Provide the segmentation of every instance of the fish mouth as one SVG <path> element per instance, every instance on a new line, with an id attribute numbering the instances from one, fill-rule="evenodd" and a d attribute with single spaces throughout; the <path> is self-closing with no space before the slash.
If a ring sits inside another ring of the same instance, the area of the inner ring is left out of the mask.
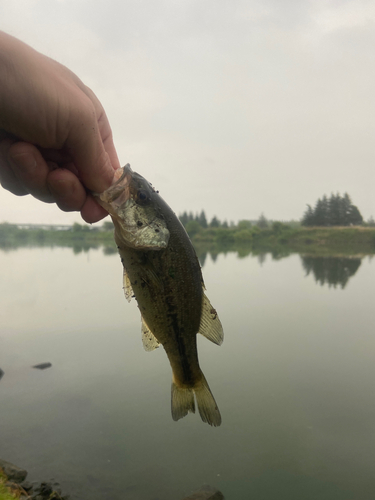
<path id="1" fill-rule="evenodd" d="M 103 208 L 108 211 L 111 215 L 115 216 L 118 208 L 125 203 L 130 197 L 130 184 L 133 173 L 129 163 L 123 167 L 116 170 L 114 174 L 114 182 L 108 189 L 101 193 L 93 193 L 94 197 Z"/>

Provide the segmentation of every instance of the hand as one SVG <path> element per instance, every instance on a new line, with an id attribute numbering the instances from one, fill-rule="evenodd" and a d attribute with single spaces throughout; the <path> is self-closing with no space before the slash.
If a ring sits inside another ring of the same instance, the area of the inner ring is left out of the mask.
<path id="1" fill-rule="evenodd" d="M 92 91 L 81 82 L 78 77 L 65 67 L 5 33 L 0 32 L 0 182 L 4 188 L 19 196 L 29 194 L 42 201 L 49 203 L 55 202 L 63 211 L 79 211 L 86 222 L 96 222 L 108 214 L 97 204 L 87 190 L 101 192 L 111 185 L 115 169 L 120 167 L 107 117 L 102 106 Z"/>

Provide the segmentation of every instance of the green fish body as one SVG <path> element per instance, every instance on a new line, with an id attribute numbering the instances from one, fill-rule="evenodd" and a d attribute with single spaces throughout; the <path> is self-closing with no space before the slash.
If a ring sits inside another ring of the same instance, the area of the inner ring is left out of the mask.
<path id="1" fill-rule="evenodd" d="M 142 338 L 144 347 L 148 351 L 153 350 L 161 344 L 165 350 L 171 365 L 173 374 L 171 402 L 173 419 L 178 420 L 191 412 L 195 413 L 195 397 L 202 420 L 214 426 L 220 426 L 221 420 L 220 413 L 206 380 L 199 366 L 196 335 L 200 333 L 219 346 L 223 340 L 223 330 L 216 311 L 211 305 L 204 292 L 204 285 L 199 262 L 191 242 L 182 224 L 167 204 L 144 178 L 131 170 L 128 165 L 116 172 L 117 179 L 109 189 L 95 197 L 111 216 L 115 227 L 115 239 L 124 268 L 124 290 L 128 301 L 135 295 L 142 318 Z"/>

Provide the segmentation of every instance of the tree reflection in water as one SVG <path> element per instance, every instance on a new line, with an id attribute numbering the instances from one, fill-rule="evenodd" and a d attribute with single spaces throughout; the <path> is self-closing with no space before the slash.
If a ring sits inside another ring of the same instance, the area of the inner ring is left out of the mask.
<path id="1" fill-rule="evenodd" d="M 336 288 L 337 285 L 344 289 L 350 277 L 352 277 L 357 271 L 361 263 L 361 258 L 324 257 L 320 257 L 302 256 L 301 254 L 302 266 L 306 272 L 306 276 L 313 272 L 316 281 L 322 285 L 327 284 Z"/>

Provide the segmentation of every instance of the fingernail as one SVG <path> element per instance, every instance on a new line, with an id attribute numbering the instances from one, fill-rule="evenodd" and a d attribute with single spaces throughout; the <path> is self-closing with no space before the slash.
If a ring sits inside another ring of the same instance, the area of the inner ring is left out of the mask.
<path id="1" fill-rule="evenodd" d="M 35 171 L 37 166 L 37 162 L 34 156 L 35 155 L 24 153 L 19 153 L 17 154 L 12 154 L 10 155 L 10 159 L 14 164 L 16 167 L 25 171 L 31 172 L 31 173 Z"/>

